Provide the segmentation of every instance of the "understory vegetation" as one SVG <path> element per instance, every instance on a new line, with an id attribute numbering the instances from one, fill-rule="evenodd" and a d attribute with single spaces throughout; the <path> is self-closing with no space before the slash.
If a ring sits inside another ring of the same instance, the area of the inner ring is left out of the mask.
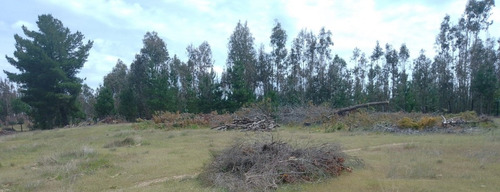
<path id="1" fill-rule="evenodd" d="M 156 128 L 169 130 L 174 129 L 209 127 L 213 128 L 225 124 L 230 124 L 233 120 L 245 118 L 253 119 L 266 118 L 273 118 L 279 124 L 291 127 L 311 127 L 311 129 L 321 130 L 327 133 L 338 131 L 374 131 L 382 132 L 386 131 L 395 132 L 408 130 L 413 131 L 460 131 L 468 128 L 481 127 L 486 128 L 495 127 L 490 116 L 478 115 L 473 111 L 468 111 L 456 114 L 422 113 L 414 113 L 398 112 L 394 113 L 384 112 L 376 112 L 374 108 L 362 109 L 358 109 L 342 115 L 337 114 L 334 110 L 326 106 L 295 107 L 283 107 L 276 111 L 269 111 L 259 106 L 255 106 L 251 108 L 242 108 L 234 113 L 230 113 L 219 114 L 215 112 L 207 114 L 176 113 L 166 112 L 156 113 L 151 120 L 145 120 L 139 119 L 135 126 L 138 129 Z"/>

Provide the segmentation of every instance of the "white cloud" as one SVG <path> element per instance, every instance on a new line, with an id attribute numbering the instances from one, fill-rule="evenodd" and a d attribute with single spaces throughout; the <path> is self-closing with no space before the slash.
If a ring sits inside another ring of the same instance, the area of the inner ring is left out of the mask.
<path id="1" fill-rule="evenodd" d="M 7 25 L 4 21 L 0 21 L 0 31 L 8 31 L 9 30 Z"/>
<path id="2" fill-rule="evenodd" d="M 332 31 L 334 46 L 333 48 L 335 53 L 339 53 L 341 57 L 348 60 L 353 49 L 357 46 L 368 55 L 370 55 L 378 39 L 383 47 L 387 43 L 391 44 L 394 48 L 398 49 L 401 44 L 406 43 L 410 50 L 412 57 L 416 57 L 420 49 L 425 49 L 430 57 L 434 53 L 434 40 L 439 31 L 440 24 L 445 14 L 450 14 L 454 23 L 464 10 L 466 1 L 440 2 L 433 2 L 437 5 L 431 4 L 426 4 L 422 1 L 404 1 L 404 3 L 390 1 L 360 0 L 332 1 L 326 0 L 319 0 L 315 1 L 292 1 L 285 4 L 286 9 L 289 17 L 294 19 L 295 23 L 295 30 L 306 27 L 317 33 L 322 26 Z"/>
<path id="3" fill-rule="evenodd" d="M 35 27 L 35 25 L 30 23 L 26 21 L 20 20 L 17 21 L 11 25 L 11 28 L 17 30 L 21 29 L 22 26 L 24 26 L 28 28 L 30 30 L 36 30 Z"/>

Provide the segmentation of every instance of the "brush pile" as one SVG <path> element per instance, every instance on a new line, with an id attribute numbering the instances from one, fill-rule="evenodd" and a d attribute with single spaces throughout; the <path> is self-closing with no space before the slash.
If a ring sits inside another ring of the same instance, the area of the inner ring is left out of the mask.
<path id="1" fill-rule="evenodd" d="M 2 128 L 4 129 L 0 129 L 0 136 L 5 135 L 9 135 L 17 133 L 17 131 L 11 128 Z"/>
<path id="2" fill-rule="evenodd" d="M 252 119 L 246 117 L 244 118 L 234 119 L 232 123 L 225 124 L 220 126 L 214 127 L 211 129 L 222 131 L 232 130 L 251 131 L 258 131 L 267 132 L 275 130 L 275 128 L 279 127 L 279 125 L 275 123 L 272 119 L 266 116 L 262 116 L 264 117 L 255 117 L 252 121 Z"/>
<path id="3" fill-rule="evenodd" d="M 210 186 L 215 186 L 224 188 L 230 191 L 265 191 L 277 189 L 278 185 L 289 183 L 312 182 L 318 181 L 324 178 L 335 177 L 343 173 L 352 171 L 351 165 L 355 166 L 362 165 L 362 160 L 348 156 L 342 152 L 340 145 L 336 144 L 324 144 L 316 147 L 298 148 L 281 141 L 259 141 L 248 143 L 240 141 L 219 153 L 215 154 L 213 162 L 207 166 L 205 170 L 199 177 Z"/>

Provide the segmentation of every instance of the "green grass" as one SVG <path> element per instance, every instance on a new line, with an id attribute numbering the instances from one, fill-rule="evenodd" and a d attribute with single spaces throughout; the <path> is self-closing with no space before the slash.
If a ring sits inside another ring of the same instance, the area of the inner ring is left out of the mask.
<path id="1" fill-rule="evenodd" d="M 0 191 L 224 191 L 220 189 L 204 187 L 195 177 L 211 159 L 211 151 L 216 151 L 228 146 L 237 138 L 268 136 L 272 133 L 255 133 L 231 131 L 219 132 L 204 128 L 176 130 L 144 129 L 135 130 L 131 124 L 105 125 L 91 127 L 59 129 L 47 131 L 33 131 L 0 137 Z M 336 131 L 330 134 L 315 128 L 283 127 L 272 136 L 296 145 L 311 145 L 329 142 L 336 142 L 342 144 L 349 154 L 362 158 L 365 162 L 365 167 L 339 177 L 316 183 L 283 186 L 277 191 L 499 191 L 500 181 L 500 130 L 495 128 L 485 133 L 460 135 L 452 134 L 400 135 L 363 132 Z"/>

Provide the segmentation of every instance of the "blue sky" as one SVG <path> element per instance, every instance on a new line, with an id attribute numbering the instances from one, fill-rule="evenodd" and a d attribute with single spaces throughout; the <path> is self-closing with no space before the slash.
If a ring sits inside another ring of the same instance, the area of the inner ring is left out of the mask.
<path id="1" fill-rule="evenodd" d="M 397 48 L 404 42 L 410 49 L 412 59 L 416 57 L 420 49 L 425 49 L 429 57 L 433 55 L 435 38 L 439 31 L 439 26 L 445 14 L 449 14 L 455 23 L 464 11 L 467 0 L 416 0 L 412 1 L 400 0 L 316 0 L 307 1 L 263 0 L 240 1 L 236 0 L 145 0 L 139 1 L 121 0 L 3 0 L 0 12 L 0 68 L 9 71 L 16 71 L 5 59 L 5 55 L 12 56 L 14 49 L 14 34 L 22 34 L 21 26 L 25 25 L 31 30 L 38 30 L 35 23 L 38 15 L 50 13 L 72 31 L 80 31 L 90 40 L 95 41 L 88 60 L 78 76 L 86 79 L 85 83 L 94 88 L 101 84 L 103 76 L 110 72 L 119 58 L 129 65 L 142 47 L 142 38 L 147 31 L 156 31 L 167 44 L 170 56 L 177 54 L 182 60 L 186 59 L 186 48 L 189 44 L 198 45 L 205 41 L 211 45 L 217 71 L 222 71 L 225 65 L 228 40 L 238 21 L 247 21 L 255 40 L 256 48 L 262 43 L 269 47 L 269 38 L 275 19 L 279 20 L 288 35 L 288 42 L 292 41 L 301 29 L 306 28 L 316 33 L 323 27 L 332 31 L 334 44 L 333 52 L 346 60 L 351 57 L 353 49 L 357 47 L 369 55 L 378 39 L 384 46 L 387 42 Z M 500 11 L 495 6 L 491 19 L 495 21 L 490 30 L 490 36 L 499 38 L 500 25 L 495 22 L 500 20 Z M 2 71 L 0 78 L 6 78 Z"/>

